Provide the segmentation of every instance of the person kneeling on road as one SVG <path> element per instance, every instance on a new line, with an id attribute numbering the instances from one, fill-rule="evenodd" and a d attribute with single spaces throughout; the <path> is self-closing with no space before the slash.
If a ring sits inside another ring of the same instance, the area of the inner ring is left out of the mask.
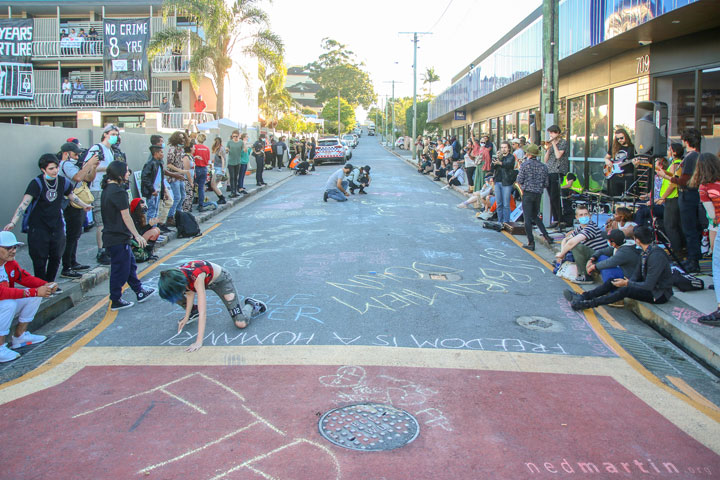
<path id="1" fill-rule="evenodd" d="M 347 197 L 350 195 L 347 191 L 349 183 L 346 178 L 354 168 L 349 162 L 343 168 L 336 171 L 330 176 L 326 184 L 323 199 L 326 203 L 329 197 L 339 202 L 347 201 Z"/>
<path id="2" fill-rule="evenodd" d="M 185 309 L 185 315 L 178 325 L 178 334 L 187 323 L 198 320 L 198 330 L 196 341 L 185 350 L 189 352 L 197 350 L 202 347 L 206 323 L 207 311 L 207 303 L 206 290 L 210 289 L 220 297 L 237 328 L 246 328 L 249 324 L 251 319 L 267 311 L 267 307 L 263 302 L 250 298 L 245 298 L 244 307 L 240 307 L 236 290 L 230 273 L 216 264 L 208 261 L 200 260 L 193 260 L 177 268 L 161 271 L 158 285 L 160 297 L 172 303 L 176 303 Z M 198 297 L 196 306 L 194 300 L 196 292 Z"/>
<path id="3" fill-rule="evenodd" d="M 606 281 L 603 285 L 579 295 L 569 290 L 564 291 L 565 298 L 570 301 L 573 310 L 581 310 L 618 302 L 626 298 L 657 304 L 667 303 L 673 294 L 673 286 L 670 262 L 664 249 L 653 245 L 653 234 L 651 228 L 644 226 L 634 227 L 634 235 L 636 243 L 643 251 L 639 262 L 631 278 L 619 278 Z"/>
<path id="4" fill-rule="evenodd" d="M 371 167 L 366 165 L 366 166 L 358 168 L 354 168 L 350 174 L 347 178 L 349 185 L 351 194 L 355 194 L 355 189 L 359 189 L 359 194 L 368 194 L 364 189 L 369 187 L 371 181 L 370 174 Z"/>
<path id="5" fill-rule="evenodd" d="M 0 363 L 9 362 L 21 356 L 13 350 L 29 345 L 40 343 L 46 340 L 46 336 L 33 334 L 27 331 L 27 326 L 34 318 L 43 297 L 49 297 L 57 288 L 57 284 L 53 282 L 49 283 L 44 280 L 33 276 L 19 266 L 15 258 L 17 246 L 24 244 L 17 241 L 14 233 L 7 231 L 0 231 Z M 10 349 L 6 346 L 5 338 L 9 333 L 12 320 L 17 317 L 18 321 L 12 340 Z M 16 283 L 28 288 L 15 288 Z"/>

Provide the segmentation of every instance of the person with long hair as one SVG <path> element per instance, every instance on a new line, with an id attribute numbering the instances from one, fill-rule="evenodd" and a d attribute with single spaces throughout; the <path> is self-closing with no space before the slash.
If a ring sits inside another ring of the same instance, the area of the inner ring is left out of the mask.
<path id="1" fill-rule="evenodd" d="M 147 214 L 148 208 L 145 202 L 142 198 L 135 198 L 130 203 L 130 214 L 137 231 L 146 239 L 147 243 L 146 247 L 132 246 L 145 252 L 141 257 L 146 257 L 141 261 L 151 260 L 157 260 L 158 257 L 154 254 L 155 243 L 162 232 L 157 226 L 152 226 L 147 223 Z M 136 261 L 140 261 L 140 257 L 136 254 Z"/>
<path id="2" fill-rule="evenodd" d="M 492 162 L 495 168 L 494 179 L 495 177 L 495 189 L 497 208 L 498 222 L 502 224 L 510 221 L 510 199 L 515 178 L 515 159 L 510 150 L 510 144 L 506 141 L 501 142 L 501 152 L 497 159 Z"/>
<path id="3" fill-rule="evenodd" d="M 713 240 L 712 267 L 713 279 L 720 279 L 720 241 L 718 241 L 717 228 L 720 223 L 720 161 L 717 156 L 711 153 L 701 153 L 699 157 L 692 177 L 688 183 L 691 187 L 699 189 L 699 197 L 706 211 L 711 228 L 716 232 Z M 698 318 L 698 322 L 713 326 L 720 326 L 720 289 L 716 286 L 715 293 L 719 309 L 709 314 Z"/>
<path id="4" fill-rule="evenodd" d="M 607 189 L 610 196 L 619 196 L 626 192 L 634 180 L 634 166 L 631 160 L 635 157 L 635 148 L 628 132 L 623 128 L 617 128 L 614 133 L 613 143 L 611 149 L 605 157 L 605 162 L 608 167 L 612 167 L 614 163 L 620 167 L 622 173 L 615 174 L 609 179 Z"/>
<path id="5" fill-rule="evenodd" d="M 167 171 L 179 175 L 180 179 L 169 175 L 167 179 L 173 195 L 173 204 L 169 212 L 167 224 L 171 226 L 175 226 L 174 213 L 182 208 L 186 196 L 185 187 L 185 180 L 190 173 L 184 167 L 182 158 L 184 153 L 184 149 L 186 138 L 184 132 L 176 131 L 169 137 L 168 141 L 169 147 L 167 153 L 167 158 L 166 167 Z"/>
<path id="6" fill-rule="evenodd" d="M 113 161 L 108 166 L 102 181 L 101 208 L 104 226 L 102 238 L 103 244 L 110 257 L 110 277 L 109 286 L 110 292 L 111 310 L 115 311 L 131 307 L 135 303 L 127 301 L 122 298 L 122 288 L 127 282 L 136 295 L 138 303 L 142 303 L 154 293 L 154 289 L 144 287 L 137 276 L 137 266 L 130 246 L 131 238 L 142 248 L 147 247 L 147 241 L 136 229 L 130 213 L 130 208 L 127 192 L 123 185 L 128 181 L 130 173 L 126 163 L 119 161 Z"/>
<path id="7" fill-rule="evenodd" d="M 214 140 L 211 149 L 212 159 L 211 184 L 211 188 L 218 197 L 218 204 L 223 204 L 227 203 L 225 198 L 220 188 L 220 182 L 223 181 L 226 176 L 226 153 L 223 147 L 221 138 L 218 135 Z"/>
<path id="8" fill-rule="evenodd" d="M 230 198 L 238 197 L 239 193 L 238 185 L 241 160 L 242 153 L 245 148 L 245 144 L 240 138 L 240 133 L 238 130 L 234 130 L 231 135 L 226 148 L 227 158 L 228 186 L 227 190 Z"/>
<path id="9" fill-rule="evenodd" d="M 206 290 L 212 290 L 220 297 L 236 327 L 243 329 L 249 325 L 251 319 L 267 311 L 267 306 L 261 301 L 247 297 L 241 309 L 239 302 L 237 292 L 230 274 L 227 270 L 214 263 L 203 260 L 195 260 L 186 263 L 176 268 L 161 271 L 158 286 L 160 298 L 179 305 L 185 309 L 184 317 L 178 322 L 178 334 L 187 323 L 196 319 L 198 320 L 198 330 L 196 341 L 186 349 L 188 353 L 202 348 L 207 317 L 207 301 Z M 193 304 L 197 293 L 197 305 Z"/>
<path id="10" fill-rule="evenodd" d="M 238 193 L 246 195 L 248 194 L 247 190 L 244 187 L 244 183 L 245 177 L 247 172 L 250 159 L 250 154 L 252 151 L 252 146 L 248 145 L 249 141 L 248 133 L 243 133 L 241 136 L 241 140 L 244 146 L 241 155 L 240 165 L 238 177 Z M 248 148 L 244 148 L 246 146 Z"/>

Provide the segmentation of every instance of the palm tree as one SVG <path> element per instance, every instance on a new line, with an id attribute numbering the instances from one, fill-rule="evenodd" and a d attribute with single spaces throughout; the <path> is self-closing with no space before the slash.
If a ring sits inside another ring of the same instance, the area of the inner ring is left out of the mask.
<path id="1" fill-rule="evenodd" d="M 431 87 L 432 83 L 439 82 L 440 78 L 435 72 L 434 67 L 427 67 L 425 73 L 421 75 L 421 80 L 422 78 L 423 84 L 428 84 L 428 94 L 431 95 Z"/>
<path id="2" fill-rule="evenodd" d="M 224 117 L 224 89 L 226 74 L 233 64 L 232 55 L 237 47 L 245 55 L 257 58 L 261 64 L 272 65 L 281 65 L 284 49 L 282 41 L 278 35 L 269 30 L 267 13 L 258 7 L 260 0 L 238 0 L 226 3 L 226 0 L 164 0 L 163 11 L 165 15 L 175 12 L 188 18 L 196 24 L 198 28 L 191 30 L 173 28 L 160 31 L 153 36 L 148 48 L 150 57 L 160 54 L 168 48 L 182 49 L 189 42 L 191 53 L 189 65 L 191 83 L 196 87 L 203 75 L 209 74 L 213 77 L 217 90 L 217 112 L 219 119 Z M 197 32 L 202 29 L 202 36 Z"/>
<path id="3" fill-rule="evenodd" d="M 265 119 L 267 126 L 275 126 L 279 119 L 280 113 L 288 112 L 294 101 L 285 87 L 285 81 L 287 72 L 285 67 L 281 66 L 275 70 L 266 74 L 266 67 L 260 64 L 259 73 L 259 77 L 263 84 L 259 92 L 258 99 L 259 108 Z"/>

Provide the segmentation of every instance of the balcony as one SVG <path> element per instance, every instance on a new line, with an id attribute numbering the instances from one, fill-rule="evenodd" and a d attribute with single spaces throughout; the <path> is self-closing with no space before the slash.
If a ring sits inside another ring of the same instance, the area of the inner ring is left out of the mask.
<path id="1" fill-rule="evenodd" d="M 101 59 L 103 55 L 103 40 L 97 40 L 77 39 L 73 40 L 68 39 L 56 40 L 33 41 L 33 59 L 73 59 L 84 58 Z"/>
<path id="2" fill-rule="evenodd" d="M 153 58 L 151 65 L 151 69 L 154 76 L 158 77 L 174 79 L 183 78 L 187 78 L 189 74 L 189 69 L 190 55 L 163 55 Z"/>
<path id="3" fill-rule="evenodd" d="M 113 103 L 105 102 L 103 91 L 98 89 L 96 98 L 88 99 L 82 103 L 72 103 L 70 100 L 70 95 L 65 95 L 61 93 L 35 93 L 32 101 L 27 100 L 7 101 L 0 103 L 0 112 L 13 112 L 18 111 L 23 112 L 54 111 L 59 113 L 64 112 L 75 112 L 81 110 L 121 110 L 154 111 L 158 109 L 163 97 L 171 97 L 171 92 L 167 91 L 163 92 L 152 91 L 151 100 L 147 102 L 137 102 Z"/>
<path id="4" fill-rule="evenodd" d="M 161 131 L 166 132 L 170 132 L 181 129 L 189 129 L 192 131 L 194 126 L 215 120 L 214 115 L 210 113 L 182 112 L 171 112 L 162 115 L 162 126 Z"/>

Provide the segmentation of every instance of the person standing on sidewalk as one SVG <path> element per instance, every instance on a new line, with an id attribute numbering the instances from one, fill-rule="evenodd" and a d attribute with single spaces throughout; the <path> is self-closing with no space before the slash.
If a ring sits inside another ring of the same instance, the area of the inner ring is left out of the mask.
<path id="1" fill-rule="evenodd" d="M 210 149 L 202 143 L 206 140 L 205 134 L 199 133 L 196 138 L 196 142 L 194 152 L 194 160 L 195 164 L 194 179 L 197 186 L 198 194 L 198 211 L 203 212 L 207 204 L 205 202 L 205 191 L 207 180 L 208 167 L 210 163 Z"/>
<path id="2" fill-rule="evenodd" d="M 172 193 L 173 202 L 168 212 L 167 223 L 168 226 L 175 226 L 175 213 L 179 210 L 181 211 L 183 202 L 185 198 L 185 178 L 188 173 L 183 167 L 182 157 L 184 152 L 185 136 L 183 132 L 177 131 L 171 135 L 168 141 L 167 161 L 165 167 L 165 174 L 167 183 L 167 187 Z"/>
<path id="3" fill-rule="evenodd" d="M 61 277 L 73 279 L 82 277 L 81 271 L 89 270 L 89 265 L 79 264 L 76 256 L 78 243 L 83 231 L 83 224 L 86 214 L 84 210 L 65 201 L 66 205 L 63 210 L 65 222 L 66 242 L 62 260 Z M 60 149 L 60 174 L 70 182 L 73 190 L 82 182 L 91 182 L 94 178 L 99 160 L 97 155 L 94 155 L 84 163 L 78 157 L 81 152 L 80 148 L 74 142 L 67 142 Z"/>
<path id="4" fill-rule="evenodd" d="M 130 173 L 126 163 L 114 160 L 108 167 L 101 183 L 102 192 L 101 197 L 101 210 L 105 227 L 103 233 L 103 243 L 111 259 L 109 287 L 110 292 L 111 310 L 115 311 L 131 307 L 135 303 L 127 301 L 122 298 L 122 288 L 127 282 L 136 295 L 138 303 L 142 303 L 154 293 L 154 289 L 144 288 L 136 273 L 137 267 L 130 243 L 133 238 L 140 248 L 144 248 L 148 245 L 146 239 L 139 234 L 130 215 L 128 195 L 122 184 L 128 181 Z"/>
<path id="5" fill-rule="evenodd" d="M 515 181 L 515 158 L 510 151 L 510 145 L 505 140 L 501 145 L 501 149 L 499 157 L 492 162 L 495 167 L 495 171 L 494 175 L 495 181 L 495 192 L 496 196 L 498 221 L 501 224 L 510 221 L 510 199 L 512 192 L 513 184 Z"/>
<path id="6" fill-rule="evenodd" d="M 239 191 L 238 182 L 239 184 L 239 175 L 241 160 L 241 156 L 245 146 L 244 142 L 240 138 L 240 134 L 238 130 L 234 130 L 231 134 L 230 140 L 228 141 L 226 149 L 227 157 L 228 187 L 229 197 L 232 198 L 238 197 Z"/>
<path id="7" fill-rule="evenodd" d="M 57 283 L 49 283 L 44 280 L 33 276 L 19 266 L 15 258 L 17 247 L 24 243 L 18 242 L 14 234 L 7 231 L 0 231 L 0 363 L 5 363 L 16 359 L 21 355 L 14 350 L 28 345 L 41 343 L 46 340 L 46 336 L 33 334 L 27 331 L 28 324 L 33 320 L 43 298 L 47 298 L 57 290 Z M 11 349 L 7 348 L 5 338 L 9 334 L 12 321 L 16 318 L 19 320 L 11 340 Z M 16 284 L 27 288 L 17 288 Z"/>
<path id="8" fill-rule="evenodd" d="M 524 149 L 525 158 L 520 167 L 516 182 L 522 188 L 522 205 L 526 234 L 528 242 L 523 248 L 533 251 L 535 250 L 535 242 L 533 232 L 533 224 L 537 225 L 543 237 L 550 244 L 554 243 L 552 239 L 548 234 L 542 220 L 538 217 L 543 191 L 547 188 L 549 181 L 549 176 L 547 166 L 539 161 L 537 157 L 540 153 L 539 146 L 532 144 L 527 144 Z"/>
<path id="9" fill-rule="evenodd" d="M 36 177 L 29 183 L 22 200 L 9 224 L 5 226 L 4 230 L 8 231 L 13 229 L 18 222 L 22 221 L 26 208 L 31 207 L 28 222 L 28 250 L 33 263 L 34 272 L 35 276 L 48 282 L 53 282 L 57 275 L 65 245 L 65 225 L 62 215 L 62 203 L 64 195 L 87 211 L 93 208 L 74 195 L 71 183 L 64 177 L 59 175 L 57 155 L 48 153 L 41 156 L 38 162 L 42 174 Z"/>
<path id="10" fill-rule="evenodd" d="M 550 228 L 558 227 L 562 228 L 566 225 L 562 224 L 562 206 L 561 191 L 560 187 L 562 179 L 569 171 L 569 150 L 567 141 L 562 138 L 559 126 L 555 125 L 551 125 L 547 130 L 550 137 L 550 141 L 546 143 L 545 148 L 544 163 L 548 166 L 549 180 L 549 184 L 547 190 L 549 195 L 552 219 L 551 218 Z"/>
<path id="11" fill-rule="evenodd" d="M 153 227 L 156 226 L 162 231 L 162 229 L 159 225 L 158 216 L 160 202 L 164 201 L 167 196 L 167 191 L 165 187 L 164 174 L 164 168 L 162 162 L 164 154 L 163 150 L 161 146 L 152 145 L 150 148 L 150 157 L 143 167 L 141 175 L 141 194 L 145 199 L 148 210 L 147 214 L 148 224 Z"/>
<path id="12" fill-rule="evenodd" d="M 265 161 L 265 153 L 266 143 L 265 134 L 261 134 L 258 139 L 253 145 L 252 152 L 256 162 L 256 182 L 257 186 L 268 185 L 263 180 L 263 173 Z"/>
<path id="13" fill-rule="evenodd" d="M 656 172 L 662 179 L 667 179 L 678 187 L 679 193 L 679 209 L 683 233 L 686 239 L 687 251 L 687 259 L 682 265 L 683 270 L 689 273 L 696 273 L 700 271 L 699 262 L 701 255 L 701 229 L 699 223 L 698 212 L 700 201 L 698 189 L 691 187 L 688 183 L 694 174 L 701 144 L 701 134 L 696 128 L 689 128 L 682 131 L 681 138 L 686 153 L 680 166 L 681 175 L 672 176 L 662 170 Z"/>
<path id="14" fill-rule="evenodd" d="M 275 144 L 274 149 L 275 159 L 276 157 L 277 170 L 280 171 L 284 166 L 284 156 L 287 150 L 287 146 L 285 143 L 286 136 L 281 136 Z"/>
<path id="15" fill-rule="evenodd" d="M 103 225 L 101 211 L 101 181 L 108 164 L 115 160 L 112 146 L 118 142 L 119 136 L 119 128 L 111 124 L 104 129 L 99 143 L 89 148 L 85 158 L 86 161 L 94 155 L 98 155 L 99 159 L 95 177 L 89 186 L 94 198 L 92 213 L 93 219 L 96 226 L 96 240 L 98 248 L 98 252 L 96 258 L 97 262 L 102 265 L 109 265 L 110 261 L 109 255 L 105 253 L 102 243 L 102 233 Z"/>
<path id="16" fill-rule="evenodd" d="M 311 137 L 310 139 L 309 150 L 309 154 L 308 159 L 311 166 L 310 171 L 315 171 L 315 166 L 314 161 L 316 154 L 317 147 L 317 143 L 315 137 Z"/>
<path id="17" fill-rule="evenodd" d="M 684 238 L 683 234 L 678 201 L 678 194 L 677 185 L 670 182 L 668 178 L 674 176 L 676 172 L 680 172 L 680 166 L 684 153 L 684 149 L 681 143 L 671 143 L 668 149 L 667 156 L 669 160 L 669 167 L 666 172 L 668 176 L 662 179 L 660 194 L 657 204 L 664 205 L 663 218 L 663 229 L 667 237 L 674 252 L 679 252 L 682 247 Z"/>

